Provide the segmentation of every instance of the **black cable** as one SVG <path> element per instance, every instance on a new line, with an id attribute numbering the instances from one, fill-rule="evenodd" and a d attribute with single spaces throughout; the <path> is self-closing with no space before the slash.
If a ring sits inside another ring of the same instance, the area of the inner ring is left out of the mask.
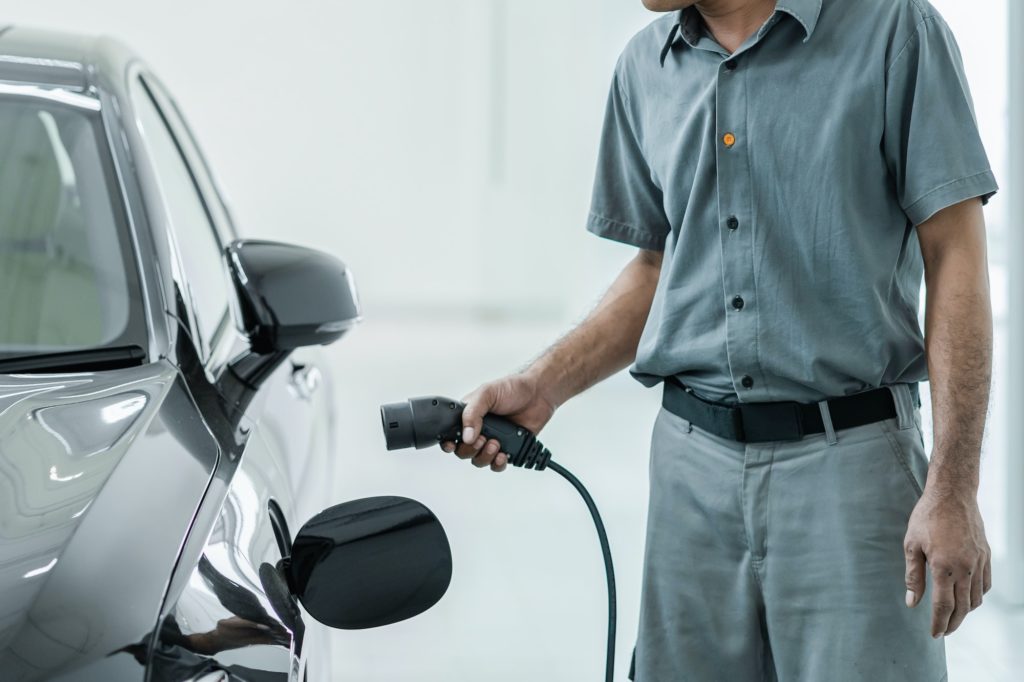
<path id="1" fill-rule="evenodd" d="M 605 682 L 613 682 L 616 629 L 616 593 L 614 573 L 610 548 L 604 525 L 595 503 L 582 483 L 569 471 L 554 461 L 548 459 L 546 466 L 566 479 L 581 495 L 591 515 L 598 534 L 604 561 L 607 582 L 608 602 L 608 618 L 606 664 Z"/>
<path id="2" fill-rule="evenodd" d="M 582 497 L 591 515 L 598 534 L 606 571 L 608 608 L 606 666 L 605 682 L 613 682 L 616 626 L 616 591 L 612 558 L 606 531 L 596 504 L 582 483 L 564 467 L 551 460 L 551 453 L 535 436 L 531 431 L 503 416 L 488 413 L 483 417 L 480 431 L 481 435 L 498 441 L 512 466 L 540 471 L 550 468 L 569 482 Z M 441 396 L 424 396 L 381 406 L 381 417 L 387 449 L 392 450 L 411 447 L 424 448 L 447 442 L 461 443 L 464 403 Z"/>

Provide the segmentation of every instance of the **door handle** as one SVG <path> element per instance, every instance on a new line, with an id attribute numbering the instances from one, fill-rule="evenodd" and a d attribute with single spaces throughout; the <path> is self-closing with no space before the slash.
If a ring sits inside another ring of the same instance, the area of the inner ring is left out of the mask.
<path id="1" fill-rule="evenodd" d="M 288 383 L 296 395 L 301 399 L 309 401 L 321 383 L 321 374 L 319 369 L 313 365 L 309 365 L 293 364 L 293 369 Z"/>

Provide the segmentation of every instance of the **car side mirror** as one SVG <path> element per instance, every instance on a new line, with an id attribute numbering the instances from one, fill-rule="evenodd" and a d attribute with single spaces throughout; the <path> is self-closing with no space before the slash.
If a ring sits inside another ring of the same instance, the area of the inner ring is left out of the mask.
<path id="1" fill-rule="evenodd" d="M 437 603 L 447 590 L 451 578 L 452 562 L 449 543 L 442 525 L 429 509 L 415 500 L 391 496 L 360 499 L 331 507 L 309 520 L 298 533 L 292 545 L 291 554 L 282 565 L 290 589 L 314 619 L 333 628 L 355 630 L 387 625 L 414 617 Z"/>
<path id="2" fill-rule="evenodd" d="M 300 347 L 333 343 L 360 321 L 360 310 L 351 271 L 341 261 L 323 252 L 290 244 L 252 240 L 235 240 L 225 249 L 237 297 L 241 324 L 251 343 L 253 351 L 262 354 L 293 350 Z"/>

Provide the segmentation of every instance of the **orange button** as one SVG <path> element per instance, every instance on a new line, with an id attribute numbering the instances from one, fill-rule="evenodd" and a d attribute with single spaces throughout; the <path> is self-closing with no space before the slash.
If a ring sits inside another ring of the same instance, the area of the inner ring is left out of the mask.
<path id="1" fill-rule="evenodd" d="M 731 147 L 736 143 L 736 138 L 734 134 L 730 133 L 726 133 L 722 139 L 726 147 Z"/>

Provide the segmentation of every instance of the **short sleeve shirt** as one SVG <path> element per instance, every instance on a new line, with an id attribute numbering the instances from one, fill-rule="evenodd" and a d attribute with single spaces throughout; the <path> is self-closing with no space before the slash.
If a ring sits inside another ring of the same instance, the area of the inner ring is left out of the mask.
<path id="1" fill-rule="evenodd" d="M 702 397 L 727 403 L 790 400 L 809 402 L 889 384 L 927 380 L 927 367 L 918 315 L 923 263 L 915 227 L 945 207 L 979 196 L 984 204 L 998 189 L 981 141 L 958 47 L 945 21 L 925 0 L 779 0 L 772 16 L 731 55 L 714 40 L 694 7 L 659 18 L 633 38 L 617 62 L 608 99 L 588 227 L 595 234 L 646 249 L 665 251 L 659 282 L 631 373 L 647 386 L 674 376 Z"/>

